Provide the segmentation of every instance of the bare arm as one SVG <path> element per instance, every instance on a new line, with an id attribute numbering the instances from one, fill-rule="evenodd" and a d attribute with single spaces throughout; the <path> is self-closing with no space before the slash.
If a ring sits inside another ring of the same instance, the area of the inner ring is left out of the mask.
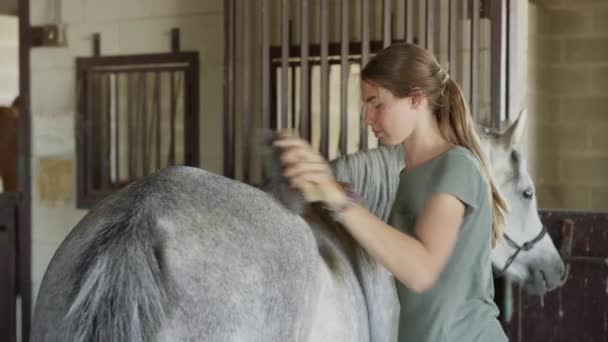
<path id="1" fill-rule="evenodd" d="M 464 204 L 454 196 L 447 194 L 437 194 L 430 199 L 418 220 L 415 227 L 417 239 L 403 233 L 382 221 L 361 206 L 352 206 L 341 214 L 341 221 L 345 227 L 370 255 L 381 263 L 403 284 L 414 291 L 421 292 L 431 288 L 435 283 L 446 264 L 456 242 L 459 230 L 462 223 L 465 209 Z"/>
<path id="2" fill-rule="evenodd" d="M 422 292 L 432 287 L 445 266 L 457 240 L 458 233 L 464 217 L 465 205 L 454 196 L 446 193 L 441 193 L 434 196 L 429 200 L 418 219 L 415 228 L 416 238 L 410 236 L 385 223 L 362 206 L 353 206 L 342 212 L 341 219 L 344 226 L 368 253 L 387 268 L 399 281 L 412 290 Z M 286 166 L 285 175 L 293 186 L 303 188 L 312 184 L 318 187 L 324 201 L 330 205 L 339 206 L 347 200 L 342 189 L 335 180 L 326 162 L 303 141 L 299 139 L 288 138 L 275 143 L 285 149 L 281 159 Z"/>

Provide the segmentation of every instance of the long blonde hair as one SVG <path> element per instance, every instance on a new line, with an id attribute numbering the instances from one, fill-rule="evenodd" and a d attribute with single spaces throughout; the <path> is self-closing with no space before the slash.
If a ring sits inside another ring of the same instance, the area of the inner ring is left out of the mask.
<path id="1" fill-rule="evenodd" d="M 479 160 L 482 166 L 484 176 L 489 184 L 489 195 L 492 212 L 492 247 L 502 237 L 502 229 L 508 210 L 508 205 L 497 187 L 488 162 L 482 151 L 479 137 L 475 130 L 473 121 L 465 99 L 457 83 L 449 77 L 448 73 L 443 70 L 432 53 L 413 44 L 399 43 L 390 46 L 378 52 L 363 69 L 361 73 L 362 80 L 368 81 L 390 91 L 395 97 L 402 98 L 411 95 L 413 91 L 419 90 L 425 93 L 435 114 L 442 137 L 453 144 L 462 146 L 470 150 Z"/>

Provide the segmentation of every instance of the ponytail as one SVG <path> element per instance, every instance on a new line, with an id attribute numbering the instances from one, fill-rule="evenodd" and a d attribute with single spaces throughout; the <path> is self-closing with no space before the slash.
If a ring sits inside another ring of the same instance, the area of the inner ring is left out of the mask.
<path id="1" fill-rule="evenodd" d="M 474 128 L 474 123 L 463 95 L 457 83 L 446 75 L 444 82 L 444 87 L 439 99 L 439 105 L 436 113 L 440 131 L 444 138 L 455 145 L 460 145 L 469 149 L 480 161 L 484 175 L 489 185 L 490 202 L 492 210 L 492 248 L 496 245 L 497 241 L 502 237 L 502 227 L 509 209 L 506 201 L 497 187 L 489 164 L 481 149 L 480 139 Z"/>

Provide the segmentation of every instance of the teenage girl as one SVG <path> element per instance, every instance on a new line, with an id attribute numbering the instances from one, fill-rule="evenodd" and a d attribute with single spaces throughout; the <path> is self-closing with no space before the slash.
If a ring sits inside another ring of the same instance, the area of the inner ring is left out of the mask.
<path id="1" fill-rule="evenodd" d="M 412 44 L 395 44 L 380 51 L 361 71 L 361 87 L 365 110 L 364 121 L 383 145 L 404 145 L 406 167 L 401 171 L 399 186 L 387 224 L 354 201 L 335 179 L 326 161 L 303 140 L 284 135 L 274 143 L 282 149 L 281 157 L 285 175 L 294 187 L 303 189 L 312 183 L 319 191 L 322 200 L 332 210 L 339 221 L 366 251 L 394 275 L 401 308 L 399 328 L 399 342 L 430 342 L 499 342 L 507 339 L 497 319 L 498 310 L 493 301 L 493 283 L 490 252 L 500 235 L 507 207 L 496 186 L 480 147 L 480 143 L 464 98 L 459 88 L 430 52 Z"/>

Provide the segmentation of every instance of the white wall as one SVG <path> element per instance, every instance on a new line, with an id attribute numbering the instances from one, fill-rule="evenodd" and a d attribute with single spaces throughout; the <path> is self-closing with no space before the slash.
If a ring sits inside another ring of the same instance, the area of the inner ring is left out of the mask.
<path id="1" fill-rule="evenodd" d="M 32 249 L 32 286 L 35 299 L 44 271 L 57 247 L 71 229 L 86 212 L 76 209 L 75 198 L 76 185 L 74 120 L 75 116 L 75 57 L 92 55 L 92 33 L 101 33 L 101 55 L 132 54 L 169 52 L 170 46 L 170 28 L 180 27 L 182 51 L 198 50 L 200 55 L 201 155 L 202 167 L 215 172 L 221 172 L 221 138 L 223 43 L 223 1 L 219 0 L 131 0 L 126 2 L 115 0 L 94 1 L 90 0 L 63 0 L 62 17 L 67 27 L 67 46 L 58 48 L 33 48 L 31 54 L 32 166 L 33 198 Z M 38 25 L 53 22 L 53 1 L 49 0 L 31 2 L 31 25 Z"/>
<path id="2" fill-rule="evenodd" d="M 10 105 L 19 92 L 18 71 L 18 16 L 0 15 L 0 106 Z"/>

